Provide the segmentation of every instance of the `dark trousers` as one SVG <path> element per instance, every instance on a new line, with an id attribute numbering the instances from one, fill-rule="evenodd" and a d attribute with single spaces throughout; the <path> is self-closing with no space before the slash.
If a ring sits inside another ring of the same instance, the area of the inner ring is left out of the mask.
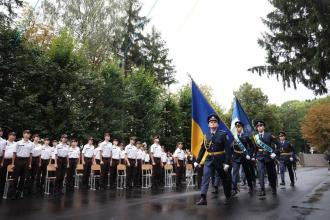
<path id="1" fill-rule="evenodd" d="M 203 173 L 201 188 L 201 192 L 202 196 L 206 198 L 206 195 L 209 187 L 210 179 L 215 175 L 215 171 L 219 175 L 222 182 L 224 193 L 227 199 L 231 197 L 231 188 L 232 184 L 231 177 L 231 169 L 228 169 L 226 173 L 223 168 L 224 168 L 222 163 L 218 160 L 206 160 L 205 163 Z"/>
<path id="2" fill-rule="evenodd" d="M 142 160 L 137 160 L 136 175 L 135 173 L 134 185 L 138 187 L 141 187 L 142 185 Z"/>
<path id="3" fill-rule="evenodd" d="M 39 157 L 32 157 L 31 169 L 29 170 L 27 180 L 27 185 L 28 191 L 30 194 L 33 190 L 35 183 L 35 182 L 37 175 L 38 174 L 40 169 L 39 164 L 40 160 Z"/>
<path id="4" fill-rule="evenodd" d="M 197 173 L 197 186 L 199 190 L 201 187 L 203 173 L 204 167 L 204 165 L 201 165 L 195 168 Z"/>
<path id="5" fill-rule="evenodd" d="M 134 159 L 128 159 L 130 164 L 130 166 L 127 166 L 127 171 L 126 186 L 127 188 L 131 188 L 133 185 L 134 178 L 136 174 L 136 160 Z"/>
<path id="6" fill-rule="evenodd" d="M 185 166 L 184 165 L 184 160 L 178 160 L 178 162 L 179 166 L 176 165 L 175 171 L 176 173 L 176 186 L 178 187 L 182 186 L 182 181 L 184 177 Z"/>
<path id="7" fill-rule="evenodd" d="M 67 170 L 67 174 L 66 181 L 67 183 L 66 187 L 68 191 L 73 191 L 74 189 L 74 185 L 75 181 L 74 177 L 76 172 L 77 162 L 78 162 L 78 158 L 70 158 L 69 161 L 69 168 Z"/>
<path id="8" fill-rule="evenodd" d="M 10 165 L 12 163 L 12 159 L 11 158 L 9 159 L 3 159 L 3 165 L 4 166 L 0 167 L 0 197 L 2 197 L 4 190 L 4 188 L 6 180 L 7 169 L 8 165 Z"/>
<path id="9" fill-rule="evenodd" d="M 29 158 L 21 158 L 17 157 L 15 160 L 15 164 L 13 176 L 13 183 L 10 191 L 11 191 L 12 194 L 19 193 L 20 193 L 23 191 L 26 177 L 28 173 L 29 169 Z"/>
<path id="10" fill-rule="evenodd" d="M 160 186 L 161 186 L 162 178 L 163 177 L 162 166 L 161 158 L 154 158 L 155 165 L 153 165 L 152 187 L 156 187 L 156 188 Z"/>
<path id="11" fill-rule="evenodd" d="M 252 173 L 255 170 L 251 170 L 251 166 L 249 164 L 251 161 L 246 160 L 245 158 L 241 158 L 241 162 L 233 161 L 233 178 L 232 176 L 233 188 L 235 190 L 237 190 L 237 185 L 239 177 L 240 165 L 242 165 L 244 173 L 245 173 L 245 177 L 247 181 L 249 187 L 252 188 L 253 188 Z"/>
<path id="12" fill-rule="evenodd" d="M 39 187 L 42 188 L 43 188 L 45 181 L 47 171 L 47 167 L 49 163 L 49 160 L 47 160 L 41 159 L 41 165 L 39 171 L 40 174 L 38 176 L 39 178 L 37 179 Z"/>
<path id="13" fill-rule="evenodd" d="M 268 179 L 269 183 L 272 188 L 276 188 L 277 178 L 277 174 L 274 160 L 269 160 L 267 161 L 263 159 L 264 160 L 258 160 L 258 173 L 260 186 L 263 191 L 265 188 L 264 178 L 265 176 L 265 171 L 267 171 Z"/>
<path id="14" fill-rule="evenodd" d="M 290 161 L 280 161 L 280 169 L 281 179 L 283 183 L 285 179 L 284 176 L 285 178 L 285 168 L 287 168 L 287 170 L 288 170 L 291 183 L 294 183 L 294 176 L 292 162 Z"/>
<path id="15" fill-rule="evenodd" d="M 67 158 L 65 157 L 58 157 L 57 162 L 56 176 L 55 185 L 55 192 L 61 192 L 63 187 L 63 183 L 67 167 Z"/>
<path id="16" fill-rule="evenodd" d="M 101 188 L 106 188 L 108 184 L 108 175 L 110 171 L 110 158 L 103 157 L 103 164 L 101 164 Z"/>
<path id="17" fill-rule="evenodd" d="M 116 184 L 117 172 L 117 165 L 119 164 L 119 160 L 115 159 L 112 159 L 112 163 L 110 169 L 110 188 L 115 188 Z"/>
<path id="18" fill-rule="evenodd" d="M 87 187 L 88 189 L 89 178 L 91 173 L 92 159 L 93 158 L 84 158 L 84 160 L 85 164 L 83 165 L 84 169 L 83 174 L 82 183 L 83 187 Z"/>

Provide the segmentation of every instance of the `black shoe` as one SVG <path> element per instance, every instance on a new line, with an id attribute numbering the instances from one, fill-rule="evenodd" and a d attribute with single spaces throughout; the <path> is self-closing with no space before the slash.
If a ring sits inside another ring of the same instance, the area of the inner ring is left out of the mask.
<path id="1" fill-rule="evenodd" d="M 216 188 L 211 192 L 214 194 L 218 194 L 218 189 Z"/>
<path id="2" fill-rule="evenodd" d="M 253 193 L 253 187 L 249 187 L 248 193 L 251 194 Z"/>
<path id="3" fill-rule="evenodd" d="M 295 185 L 295 183 L 293 182 L 291 182 L 290 186 L 294 187 Z"/>
<path id="4" fill-rule="evenodd" d="M 225 201 L 224 202 L 225 205 L 228 205 L 232 203 L 232 197 L 226 197 Z"/>
<path id="5" fill-rule="evenodd" d="M 285 185 L 285 182 L 283 181 L 279 184 L 281 185 Z"/>
<path id="6" fill-rule="evenodd" d="M 246 181 L 243 181 L 241 185 L 241 186 L 245 186 L 246 185 Z"/>
<path id="7" fill-rule="evenodd" d="M 207 205 L 207 200 L 203 198 L 202 198 L 195 204 L 198 205 Z"/>
<path id="8" fill-rule="evenodd" d="M 277 193 L 276 187 L 273 187 L 272 190 L 272 194 L 274 195 L 278 194 Z"/>
<path id="9" fill-rule="evenodd" d="M 234 191 L 233 189 L 231 195 L 234 196 L 238 194 L 238 192 L 235 188 Z"/>
<path id="10" fill-rule="evenodd" d="M 266 194 L 264 189 L 261 189 L 258 196 L 265 196 Z"/>

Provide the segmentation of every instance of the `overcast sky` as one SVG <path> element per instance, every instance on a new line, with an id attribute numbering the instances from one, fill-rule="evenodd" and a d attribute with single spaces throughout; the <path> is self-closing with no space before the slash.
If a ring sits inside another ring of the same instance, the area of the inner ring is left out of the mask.
<path id="1" fill-rule="evenodd" d="M 170 51 L 170 56 L 173 60 L 177 70 L 176 77 L 178 83 L 170 88 L 173 92 L 190 81 L 186 73 L 189 72 L 198 84 L 207 85 L 212 88 L 215 101 L 227 109 L 229 109 L 233 98 L 233 91 L 238 89 L 241 84 L 248 82 L 261 89 L 269 97 L 270 103 L 280 104 L 286 101 L 295 99 L 302 100 L 314 98 L 313 92 L 301 85 L 295 90 L 292 88 L 283 89 L 282 81 L 277 82 L 275 78 L 268 78 L 266 75 L 261 77 L 246 70 L 250 67 L 265 64 L 265 51 L 258 46 L 257 40 L 266 29 L 262 23 L 260 18 L 264 16 L 273 9 L 267 0 L 255 0 L 251 1 L 241 0 L 225 1 L 227 0 L 142 0 L 143 4 L 142 14 L 148 14 L 156 1 L 156 4 L 150 14 L 151 21 L 149 27 L 153 25 L 160 31 Z M 27 0 L 34 5 L 35 0 Z"/>

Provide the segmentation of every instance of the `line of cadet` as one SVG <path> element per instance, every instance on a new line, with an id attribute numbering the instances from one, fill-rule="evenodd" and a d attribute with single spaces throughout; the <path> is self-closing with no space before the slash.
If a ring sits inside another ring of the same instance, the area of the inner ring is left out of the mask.
<path id="1" fill-rule="evenodd" d="M 110 133 L 104 133 L 104 140 L 96 145 L 93 138 L 89 137 L 87 143 L 83 146 L 79 148 L 77 139 L 72 138 L 68 142 L 68 136 L 64 133 L 58 142 L 54 139 L 51 144 L 49 139 L 45 138 L 41 140 L 38 134 L 34 134 L 31 141 L 31 132 L 28 130 L 24 130 L 22 139 L 16 142 L 16 134 L 12 132 L 8 134 L 8 140 L 2 139 L 3 131 L 0 127 L 0 195 L 3 195 L 7 172 L 7 168 L 10 164 L 14 166 L 13 175 L 13 182 L 9 190 L 9 196 L 13 199 L 22 198 L 26 195 L 42 193 L 44 189 L 46 172 L 48 164 L 54 164 L 56 170 L 55 195 L 62 195 L 64 191 L 63 186 L 65 180 L 66 192 L 73 192 L 74 188 L 76 168 L 79 163 L 83 165 L 82 188 L 88 190 L 92 164 L 99 164 L 101 168 L 99 187 L 100 190 L 104 190 L 109 187 L 111 189 L 116 188 L 117 164 L 125 164 L 127 173 L 126 184 L 126 189 L 130 189 L 134 187 L 141 187 L 142 183 L 142 164 L 153 164 L 152 188 L 163 188 L 164 184 L 164 164 L 172 164 L 176 173 L 176 187 L 181 188 L 185 173 L 185 167 L 187 163 L 193 164 L 193 158 L 189 150 L 183 150 L 183 142 L 178 142 L 174 153 L 165 152 L 164 147 L 160 145 L 160 137 L 156 134 L 153 139 L 153 143 L 150 147 L 149 152 L 146 148 L 146 144 L 142 144 L 136 137 L 131 137 L 127 146 L 115 139 L 111 141 L 111 137 Z"/>
<path id="2" fill-rule="evenodd" d="M 111 138 L 110 133 L 105 133 L 103 141 L 95 145 L 92 137 L 88 138 L 88 142 L 82 147 L 78 147 L 78 141 L 73 138 L 69 141 L 67 135 L 62 135 L 59 142 L 53 140 L 51 144 L 49 138 L 44 138 L 41 145 L 39 134 L 34 134 L 30 142 L 31 132 L 27 130 L 23 131 L 22 140 L 16 142 L 16 134 L 12 132 L 8 134 L 8 141 L 2 138 L 3 132 L 0 127 L 0 196 L 3 193 L 8 165 L 14 165 L 13 180 L 9 193 L 11 198 L 22 198 L 24 194 L 43 192 L 46 172 L 48 164 L 54 164 L 56 168 L 55 195 L 63 194 L 63 183 L 65 179 L 66 192 L 72 192 L 74 188 L 74 177 L 77 164 L 83 164 L 82 188 L 89 189 L 89 179 L 92 164 L 101 164 L 101 175 L 99 187 L 103 191 L 109 184 L 111 189 L 116 187 L 117 164 L 125 164 L 127 168 L 126 188 L 141 187 L 141 164 L 152 164 L 153 169 L 152 188 L 158 189 L 164 187 L 164 164 L 173 164 L 176 172 L 176 187 L 181 189 L 185 174 L 185 167 L 187 163 L 194 164 L 197 175 L 197 180 L 201 193 L 201 198 L 197 205 L 206 205 L 208 188 L 211 179 L 214 187 L 213 193 L 218 193 L 218 187 L 221 181 L 223 186 L 227 204 L 239 191 L 238 182 L 240 178 L 240 166 L 244 175 L 243 182 L 247 182 L 249 193 L 253 194 L 256 183 L 256 177 L 258 177 L 260 188 L 259 196 L 266 196 L 264 176 L 267 172 L 268 180 L 272 193 L 276 196 L 277 178 L 276 164 L 279 164 L 281 176 L 281 185 L 285 185 L 284 171 L 288 169 L 292 187 L 295 183 L 293 167 L 296 159 L 294 148 L 286 139 L 285 132 L 279 132 L 279 141 L 270 133 L 265 131 L 265 121 L 256 121 L 257 134 L 252 138 L 243 132 L 244 124 L 239 121 L 235 123 L 237 134 L 233 147 L 228 141 L 228 137 L 225 132 L 218 129 L 219 119 L 217 115 L 212 115 L 207 118 L 210 130 L 205 139 L 197 159 L 193 158 L 189 150 L 183 150 L 183 143 L 178 141 L 176 151 L 172 154 L 164 151 L 164 146 L 160 146 L 160 136 L 154 136 L 153 143 L 148 151 L 145 146 L 135 137 L 131 137 L 127 146 L 115 139 L 110 142 Z M 108 174 L 110 174 L 110 181 L 108 185 Z M 204 156 L 205 163 L 201 164 Z"/>
<path id="3" fill-rule="evenodd" d="M 294 169 L 297 160 L 293 146 L 286 140 L 286 135 L 283 131 L 279 133 L 279 138 L 277 139 L 269 132 L 265 132 L 266 124 L 263 120 L 257 120 L 255 126 L 257 131 L 251 136 L 244 132 L 244 124 L 240 121 L 235 122 L 236 132 L 234 146 L 230 143 L 229 138 L 226 132 L 218 129 L 220 120 L 217 115 L 213 114 L 207 117 L 207 120 L 210 132 L 206 134 L 198 156 L 194 166 L 203 170 L 201 186 L 201 199 L 195 204 L 200 205 L 207 205 L 207 194 L 211 179 L 214 187 L 213 193 L 217 194 L 220 181 L 222 182 L 223 189 L 225 197 L 225 204 L 230 204 L 233 198 L 239 191 L 238 185 L 240 169 L 241 165 L 247 183 L 249 188 L 248 193 L 253 194 L 256 183 L 256 175 L 260 186 L 259 196 L 262 197 L 266 196 L 265 176 L 267 174 L 269 186 L 273 195 L 277 195 L 277 173 L 276 166 L 279 165 L 281 181 L 280 185 L 285 185 L 285 179 L 284 174 L 286 169 L 288 170 L 292 188 L 295 184 Z"/>

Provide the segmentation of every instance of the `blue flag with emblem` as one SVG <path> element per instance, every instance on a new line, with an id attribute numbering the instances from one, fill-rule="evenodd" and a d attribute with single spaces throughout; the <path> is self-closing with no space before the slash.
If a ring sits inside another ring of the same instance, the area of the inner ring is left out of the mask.
<path id="1" fill-rule="evenodd" d="M 251 136 L 254 130 L 251 122 L 241 105 L 236 97 L 234 99 L 233 107 L 232 120 L 231 125 L 231 129 L 232 133 L 236 136 L 237 132 L 236 133 L 235 122 L 240 121 L 244 124 L 244 133 L 248 135 L 249 136 Z"/>

